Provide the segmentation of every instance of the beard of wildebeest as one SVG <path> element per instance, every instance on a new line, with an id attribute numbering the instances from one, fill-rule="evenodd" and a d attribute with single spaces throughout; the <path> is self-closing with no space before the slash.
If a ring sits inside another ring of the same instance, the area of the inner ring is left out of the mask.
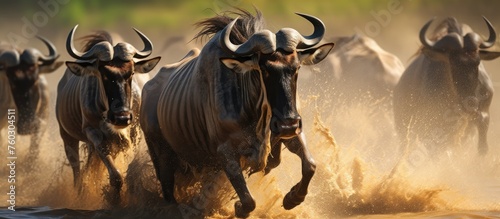
<path id="1" fill-rule="evenodd" d="M 35 115 L 40 103 L 40 91 L 36 85 L 39 83 L 39 77 L 36 65 L 28 65 L 23 64 L 16 66 L 7 68 L 6 71 L 15 104 L 19 114 L 17 122 L 17 132 L 20 134 L 30 134 L 34 132 L 38 125 L 36 122 Z"/>
<path id="2" fill-rule="evenodd" d="M 133 61 L 126 62 L 119 60 L 112 60 L 114 61 L 100 63 L 99 70 L 107 100 L 108 105 L 107 118 L 106 116 L 107 121 L 116 127 L 121 128 L 127 127 L 132 122 L 131 104 L 132 96 L 131 92 L 132 74 L 134 66 Z"/>
<path id="3" fill-rule="evenodd" d="M 469 53 L 467 52 L 459 52 L 450 54 L 449 60 L 453 79 L 458 94 L 462 100 L 467 98 L 476 96 L 476 91 L 478 83 L 479 85 L 478 69 L 480 62 L 479 55 L 474 51 Z M 470 86 L 475 85 L 477 86 Z"/>

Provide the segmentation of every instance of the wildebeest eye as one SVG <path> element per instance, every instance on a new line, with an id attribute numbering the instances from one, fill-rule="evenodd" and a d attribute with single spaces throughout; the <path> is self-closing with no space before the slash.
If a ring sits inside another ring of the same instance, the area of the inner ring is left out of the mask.
<path id="1" fill-rule="evenodd" d="M 132 78 L 132 77 L 134 74 L 134 72 L 129 72 L 124 74 L 123 73 L 123 78 L 127 80 L 131 78 Z"/>

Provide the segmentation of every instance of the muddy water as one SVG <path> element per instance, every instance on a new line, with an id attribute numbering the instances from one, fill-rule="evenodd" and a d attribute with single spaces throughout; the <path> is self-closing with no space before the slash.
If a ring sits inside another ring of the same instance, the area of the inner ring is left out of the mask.
<path id="1" fill-rule="evenodd" d="M 332 101 L 316 95 L 306 87 L 301 87 L 301 105 L 308 145 L 317 162 L 317 171 L 311 183 L 309 194 L 304 203 L 289 212 L 281 207 L 283 197 L 300 178 L 300 160 L 285 149 L 281 165 L 266 176 L 257 173 L 247 178 L 249 187 L 257 203 L 257 209 L 252 213 L 251 218 L 472 218 L 492 218 L 500 216 L 500 152 L 496 135 L 500 121 L 493 116 L 490 138 L 491 149 L 489 155 L 478 157 L 474 140 L 435 156 L 417 145 L 407 154 L 399 153 L 398 141 L 393 128 L 391 111 L 376 104 L 359 104 L 333 108 Z M 176 191 L 181 207 L 166 205 L 162 199 L 160 190 L 144 143 L 118 158 L 117 163 L 126 180 L 122 194 L 123 200 L 120 206 L 111 208 L 106 203 L 108 178 L 105 170 L 102 166 L 84 173 L 85 187 L 77 192 L 72 185 L 72 173 L 65 156 L 55 120 L 52 114 L 41 145 L 41 156 L 37 161 L 25 160 L 29 139 L 21 136 L 18 143 L 18 157 L 16 169 L 16 212 L 6 210 L 7 202 L 1 201 L 0 218 L 22 217 L 27 218 L 175 218 L 186 214 L 193 217 L 232 218 L 236 196 L 223 174 L 204 171 L 189 177 L 178 174 L 179 186 Z M 3 163 L 0 175 L 0 200 L 6 200 L 8 174 Z M 55 84 L 62 73 L 60 69 L 51 80 Z M 52 108 L 54 108 L 55 90 L 52 86 Z"/>

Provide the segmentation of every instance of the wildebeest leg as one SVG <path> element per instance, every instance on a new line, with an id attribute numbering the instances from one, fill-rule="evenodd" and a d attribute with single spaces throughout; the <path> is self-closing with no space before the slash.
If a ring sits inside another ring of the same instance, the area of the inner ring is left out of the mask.
<path id="1" fill-rule="evenodd" d="M 40 83 L 41 96 L 40 97 L 40 107 L 37 113 L 37 118 L 33 122 L 33 127 L 34 131 L 31 137 L 30 142 L 29 157 L 28 155 L 29 160 L 33 160 L 34 161 L 38 158 L 39 154 L 40 140 L 41 142 L 42 137 L 46 130 L 47 120 L 49 115 L 47 110 L 49 101 L 48 99 L 49 95 L 48 89 L 44 83 Z"/>
<path id="2" fill-rule="evenodd" d="M 115 205 L 119 204 L 120 200 L 120 194 L 121 188 L 123 184 L 123 180 L 121 175 L 116 166 L 111 155 L 103 150 L 99 151 L 98 152 L 98 153 L 106 167 L 108 171 L 110 180 L 110 184 L 112 189 L 111 198 L 111 205 Z"/>
<path id="3" fill-rule="evenodd" d="M 81 186 L 80 163 L 79 156 L 79 141 L 76 139 L 72 137 L 61 127 L 60 130 L 60 134 L 63 141 L 66 155 L 72 169 L 73 173 L 74 185 L 75 187 L 80 186 Z"/>
<path id="4" fill-rule="evenodd" d="M 133 97 L 133 109 L 132 109 L 134 113 L 133 118 L 131 129 L 130 138 L 132 142 L 133 145 L 136 146 L 140 143 L 141 139 L 144 136 L 141 136 L 142 132 L 139 123 L 139 114 L 141 101 L 140 100 L 140 96 L 135 89 L 132 93 Z"/>
<path id="5" fill-rule="evenodd" d="M 140 129 L 140 127 L 138 121 L 135 123 L 132 124 L 137 124 L 130 127 L 130 136 L 131 142 L 134 147 L 136 149 L 140 142 L 142 137 L 141 134 L 142 133 Z"/>
<path id="6" fill-rule="evenodd" d="M 222 158 L 223 162 L 222 162 L 224 170 L 228 178 L 236 192 L 240 200 L 235 203 L 235 214 L 237 217 L 244 218 L 248 217 L 250 212 L 254 210 L 256 206 L 256 204 L 249 191 L 245 181 L 239 161 L 239 157 L 240 155 L 230 148 L 232 147 L 227 144 L 225 144 L 218 147 L 218 153 Z"/>
<path id="7" fill-rule="evenodd" d="M 488 112 L 481 112 L 478 116 L 476 120 L 477 125 L 478 129 L 478 137 L 479 135 L 478 144 L 478 150 L 479 154 L 484 155 L 488 152 L 487 133 L 489 127 L 489 123 L 490 117 Z"/>
<path id="8" fill-rule="evenodd" d="M 271 152 L 268 157 L 267 161 L 267 165 L 265 168 L 265 174 L 268 174 L 271 170 L 275 168 L 280 164 L 281 158 L 281 151 L 282 141 L 280 140 L 274 140 L 272 141 Z"/>
<path id="9" fill-rule="evenodd" d="M 304 201 L 305 197 L 307 194 L 310 181 L 315 173 L 316 165 L 314 160 L 309 152 L 305 140 L 305 136 L 303 132 L 300 135 L 294 138 L 287 140 L 283 141 L 286 147 L 293 153 L 299 156 L 301 160 L 302 170 L 302 178 L 299 183 L 292 187 L 292 189 L 288 192 L 283 201 L 283 206 L 287 211 L 295 207 Z"/>
<path id="10" fill-rule="evenodd" d="M 34 161 L 38 158 L 39 152 L 39 147 L 42 136 L 44 134 L 45 130 L 45 122 L 39 119 L 36 123 L 34 129 L 35 127 L 34 133 L 31 135 L 29 152 L 28 156 L 28 160 Z"/>
<path id="11" fill-rule="evenodd" d="M 29 149 L 28 160 L 35 162 L 38 157 L 39 151 L 39 146 L 41 138 L 41 135 L 40 130 L 36 130 L 31 136 L 30 143 L 30 147 Z"/>
<path id="12" fill-rule="evenodd" d="M 163 196 L 167 203 L 176 203 L 174 195 L 175 177 L 175 172 L 178 166 L 178 159 L 176 154 L 170 147 L 167 141 L 161 136 L 154 134 L 149 133 L 145 133 L 145 138 L 152 161 L 156 171 L 156 174 L 160 182 L 162 188 Z"/>
<path id="13" fill-rule="evenodd" d="M 417 136 L 412 136 L 410 128 L 407 122 L 398 121 L 398 120 L 402 120 L 402 118 L 395 118 L 396 122 L 395 127 L 397 132 L 399 143 L 399 156 L 403 156 L 409 152 L 410 144 L 411 144 L 410 139 L 412 139 L 412 137 L 416 137 Z"/>
<path id="14" fill-rule="evenodd" d="M 112 195 L 110 204 L 115 205 L 119 204 L 120 198 L 120 194 L 121 188 L 123 184 L 123 180 L 121 175 L 116 166 L 111 155 L 110 156 L 110 151 L 111 143 L 106 141 L 105 141 L 103 133 L 99 130 L 94 129 L 90 128 L 86 128 L 86 133 L 87 137 L 94 147 L 95 151 L 103 162 L 108 171 L 109 175 L 111 190 L 112 188 L 111 195 Z"/>

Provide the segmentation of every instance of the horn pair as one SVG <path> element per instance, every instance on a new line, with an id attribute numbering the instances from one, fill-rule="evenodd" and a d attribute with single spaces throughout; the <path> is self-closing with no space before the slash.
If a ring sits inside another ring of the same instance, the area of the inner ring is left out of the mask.
<path id="1" fill-rule="evenodd" d="M 70 56 L 76 59 L 83 60 L 87 60 L 98 59 L 104 61 L 108 61 L 113 58 L 111 52 L 113 50 L 113 46 L 108 42 L 102 42 L 98 43 L 91 48 L 87 51 L 83 53 L 76 50 L 73 43 L 74 34 L 78 26 L 77 24 L 70 32 L 67 38 L 66 44 L 66 48 Z M 141 32 L 137 29 L 133 28 L 135 32 L 139 35 L 144 44 L 144 50 L 140 51 L 133 47 L 134 53 L 133 58 L 145 58 L 149 56 L 152 52 L 153 47 L 151 41 Z"/>
<path id="2" fill-rule="evenodd" d="M 487 41 L 484 41 L 478 46 L 482 49 L 486 49 L 491 47 L 495 44 L 496 38 L 496 32 L 492 25 L 487 18 L 483 16 L 483 18 L 487 25 L 489 30 L 489 37 Z M 423 46 L 429 48 L 433 48 L 435 44 L 435 42 L 433 42 L 426 37 L 426 34 L 427 30 L 432 22 L 433 22 L 435 18 L 433 18 L 424 25 L 420 31 L 419 37 L 421 42 Z"/>
<path id="3" fill-rule="evenodd" d="M 29 57 L 34 57 L 34 61 L 39 61 L 43 63 L 40 65 L 46 65 L 51 64 L 60 56 L 57 52 L 56 48 L 50 41 L 45 38 L 41 36 L 35 36 L 39 39 L 47 46 L 49 50 L 49 54 L 47 55 L 42 54 L 39 50 L 35 49 L 27 49 L 23 52 L 26 53 L 31 53 L 27 55 L 31 56 Z M 20 63 L 20 56 L 19 52 L 15 49 L 10 49 L 12 50 L 7 50 L 0 54 L 0 64 L 9 67 L 17 65 Z"/>
<path id="4" fill-rule="evenodd" d="M 237 17 L 223 29 L 220 35 L 219 41 L 221 46 L 226 50 L 238 56 L 246 56 L 254 53 L 260 51 L 266 54 L 274 52 L 276 48 L 282 48 L 286 50 L 295 49 L 305 49 L 317 45 L 322 39 L 325 32 L 325 25 L 321 20 L 311 15 L 296 13 L 298 15 L 306 19 L 314 25 L 314 32 L 309 36 L 304 36 L 298 33 L 297 31 L 290 28 L 283 28 L 276 34 L 274 34 L 268 30 L 263 30 L 252 35 L 245 43 L 238 45 L 231 43 L 230 38 L 230 34 L 234 25 L 238 19 Z"/>

